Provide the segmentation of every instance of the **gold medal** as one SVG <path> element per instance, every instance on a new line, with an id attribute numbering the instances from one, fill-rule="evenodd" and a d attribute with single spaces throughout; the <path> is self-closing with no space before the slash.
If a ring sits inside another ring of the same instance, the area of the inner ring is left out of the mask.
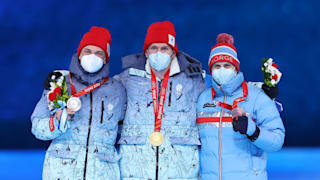
<path id="1" fill-rule="evenodd" d="M 161 145 L 164 141 L 164 138 L 161 132 L 158 132 L 156 131 L 152 133 L 149 138 L 150 142 L 153 146 L 157 146 Z"/>

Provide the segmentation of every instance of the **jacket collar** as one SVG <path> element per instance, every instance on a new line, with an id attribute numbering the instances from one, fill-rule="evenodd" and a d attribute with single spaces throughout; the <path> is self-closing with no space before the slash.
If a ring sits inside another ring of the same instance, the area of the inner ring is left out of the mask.
<path id="1" fill-rule="evenodd" d="M 228 83 L 221 86 L 219 86 L 211 77 L 211 85 L 214 89 L 216 91 L 216 95 L 219 96 L 223 96 L 224 94 L 224 93 L 228 96 L 232 96 L 236 90 L 237 91 L 242 85 L 243 80 L 244 82 L 244 77 L 242 72 L 239 72 L 235 77 L 234 79 L 233 79 L 229 82 Z"/>
<path id="2" fill-rule="evenodd" d="M 69 68 L 69 70 L 72 76 L 76 78 L 77 80 L 83 84 L 88 85 L 90 85 L 101 81 L 106 77 L 109 75 L 109 64 L 104 64 L 103 66 L 98 72 L 94 73 L 89 73 L 84 70 L 80 64 L 79 58 L 78 58 L 77 54 L 74 54 L 71 61 Z"/>

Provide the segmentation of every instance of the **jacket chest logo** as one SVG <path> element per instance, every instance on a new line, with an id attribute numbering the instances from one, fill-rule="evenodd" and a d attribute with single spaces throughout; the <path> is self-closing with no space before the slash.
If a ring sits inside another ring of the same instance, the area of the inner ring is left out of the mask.
<path id="1" fill-rule="evenodd" d="M 176 94 L 178 95 L 182 94 L 182 90 L 183 88 L 182 84 L 178 83 L 180 84 L 176 85 L 175 89 L 176 87 Z"/>
<path id="2" fill-rule="evenodd" d="M 112 103 L 111 105 L 110 102 L 107 107 L 108 111 L 112 111 L 114 107 Z"/>
<path id="3" fill-rule="evenodd" d="M 203 108 L 214 107 L 216 107 L 216 105 L 214 104 L 207 103 L 203 105 Z"/>

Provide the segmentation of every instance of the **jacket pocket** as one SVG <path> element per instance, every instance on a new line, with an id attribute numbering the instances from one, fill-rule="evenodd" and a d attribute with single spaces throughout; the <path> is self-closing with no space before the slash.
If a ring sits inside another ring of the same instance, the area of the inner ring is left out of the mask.
<path id="1" fill-rule="evenodd" d="M 104 108 L 104 101 L 102 101 L 101 106 L 101 116 L 100 123 L 103 124 L 103 120 Z"/>
<path id="2" fill-rule="evenodd" d="M 72 159 L 76 159 L 79 153 L 79 147 L 74 147 L 67 145 L 62 145 L 58 147 L 57 148 L 57 144 L 56 146 L 50 147 L 47 151 L 47 153 L 51 155 L 59 158 Z"/>
<path id="3" fill-rule="evenodd" d="M 199 154 L 198 145 L 200 145 L 200 141 L 195 138 L 192 138 L 188 137 L 186 138 L 170 138 L 171 144 L 167 149 L 170 152 L 167 152 L 168 156 L 167 158 L 170 159 L 170 163 L 168 163 L 168 172 L 167 172 L 169 179 L 174 179 L 178 180 L 183 179 L 197 179 L 199 174 L 200 167 L 199 162 Z"/>
<path id="4" fill-rule="evenodd" d="M 192 86 L 190 84 L 176 83 L 171 81 L 168 88 L 168 100 L 166 100 L 167 106 L 167 110 L 173 112 L 189 112 L 191 108 L 193 103 L 191 103 L 192 98 L 193 94 L 190 86 Z"/>
<path id="5" fill-rule="evenodd" d="M 101 127 L 105 129 L 114 129 L 118 125 L 119 111 L 120 98 L 118 97 L 110 97 L 108 98 L 102 98 L 100 108 L 102 109 L 97 109 L 97 111 L 95 111 L 99 114 L 100 112 L 100 119 L 98 119 L 100 126 Z"/>
<path id="6" fill-rule="evenodd" d="M 116 152 L 112 154 L 108 153 L 97 153 L 97 157 L 100 159 L 98 160 L 111 162 L 113 163 L 118 162 L 118 161 L 120 158 L 120 157 Z"/>
<path id="7" fill-rule="evenodd" d="M 197 145 L 197 146 L 201 145 L 201 143 L 199 139 L 198 138 L 190 137 L 170 137 L 170 141 L 172 145 Z"/>
<path id="8" fill-rule="evenodd" d="M 169 93 L 168 106 L 169 108 L 171 106 L 172 96 L 172 80 L 169 85 Z"/>
<path id="9" fill-rule="evenodd" d="M 122 136 L 118 142 L 118 144 L 124 145 L 128 144 L 129 145 L 139 144 L 141 145 L 146 144 L 146 140 L 147 138 L 143 136 Z"/>

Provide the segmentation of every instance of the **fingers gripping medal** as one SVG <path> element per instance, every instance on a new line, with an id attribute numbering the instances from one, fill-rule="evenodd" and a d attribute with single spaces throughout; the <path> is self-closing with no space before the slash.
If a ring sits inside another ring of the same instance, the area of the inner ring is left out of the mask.
<path id="1" fill-rule="evenodd" d="M 79 97 L 76 97 L 72 96 L 72 98 L 71 96 L 67 102 L 67 108 L 68 108 L 73 111 L 75 112 L 79 110 L 81 107 L 81 101 Z"/>
<path id="2" fill-rule="evenodd" d="M 170 70 L 170 68 L 166 73 L 164 77 L 163 83 L 161 87 L 160 94 L 159 102 L 158 104 L 157 91 L 157 87 L 156 78 L 152 71 L 151 72 L 151 81 L 152 95 L 153 105 L 155 117 L 155 125 L 154 132 L 150 135 L 149 139 L 151 144 L 154 146 L 159 146 L 164 143 L 164 138 L 161 132 L 160 133 L 161 127 L 161 123 L 163 112 L 164 105 L 165 99 L 166 90 L 168 82 Z"/>
<path id="3" fill-rule="evenodd" d="M 81 106 L 81 101 L 79 97 L 81 96 L 89 93 L 103 85 L 103 84 L 107 82 L 108 78 L 108 77 L 105 78 L 100 82 L 93 84 L 78 92 L 76 90 L 72 81 L 70 73 L 69 72 L 70 85 L 71 87 L 72 97 L 69 98 L 67 102 L 67 108 L 75 112 L 80 110 Z"/>

